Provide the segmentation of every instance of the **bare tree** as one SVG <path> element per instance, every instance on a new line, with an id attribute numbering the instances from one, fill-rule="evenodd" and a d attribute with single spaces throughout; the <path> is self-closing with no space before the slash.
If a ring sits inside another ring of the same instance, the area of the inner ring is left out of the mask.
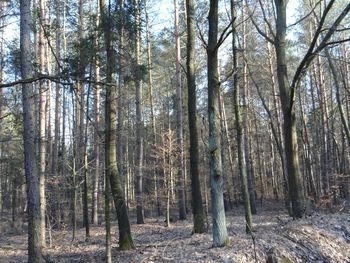
<path id="1" fill-rule="evenodd" d="M 193 221 L 194 227 L 193 229 L 194 233 L 202 233 L 206 231 L 205 221 L 200 184 L 199 171 L 199 167 L 198 133 L 197 126 L 196 85 L 195 62 L 195 0 L 186 0 L 187 20 L 187 72 L 188 100 L 188 114 L 189 122 L 190 144 L 190 163 L 191 183 L 192 205 Z"/>
<path id="2" fill-rule="evenodd" d="M 36 147 L 35 138 L 35 133 L 34 100 L 33 83 L 22 84 L 23 121 L 24 131 L 23 135 L 24 143 L 25 169 L 27 187 L 28 209 L 28 263 L 38 263 L 43 262 L 41 240 L 41 214 L 40 203 L 39 180 L 39 176 L 35 151 Z M 32 78 L 31 45 L 31 34 L 32 20 L 30 7 L 31 5 L 31 0 L 20 0 L 20 38 L 21 60 L 21 74 L 23 79 Z"/>
<path id="3" fill-rule="evenodd" d="M 211 0 L 209 14 L 208 18 L 209 22 L 209 27 L 207 51 L 208 83 L 208 105 L 209 127 L 209 140 L 210 170 L 210 180 L 212 204 L 213 236 L 213 247 L 223 246 L 228 243 L 228 238 L 226 224 L 223 195 L 224 183 L 222 174 L 221 151 L 220 138 L 219 107 L 220 85 L 218 78 L 218 74 L 217 70 L 218 66 L 218 49 L 221 44 L 222 38 L 218 39 L 218 0 Z"/>

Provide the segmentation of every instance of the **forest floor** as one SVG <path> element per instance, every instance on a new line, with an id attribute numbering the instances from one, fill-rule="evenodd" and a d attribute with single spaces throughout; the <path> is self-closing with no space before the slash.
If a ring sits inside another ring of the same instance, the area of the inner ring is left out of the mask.
<path id="1" fill-rule="evenodd" d="M 137 226 L 132 218 L 132 229 L 136 250 L 132 251 L 117 251 L 117 231 L 115 222 L 112 229 L 113 237 L 113 262 L 204 262 L 266 262 L 267 256 L 270 252 L 279 257 L 279 261 L 284 263 L 293 262 L 320 262 L 350 263 L 350 214 L 348 209 L 335 213 L 315 213 L 311 216 L 298 220 L 293 221 L 283 210 L 280 205 L 273 209 L 274 205 L 269 204 L 268 208 L 258 209 L 258 214 L 253 217 L 254 229 L 253 237 L 245 233 L 245 220 L 242 208 L 237 208 L 226 213 L 228 231 L 231 243 L 227 246 L 222 248 L 212 248 L 212 232 L 191 235 L 192 225 L 191 220 L 180 221 L 172 223 L 170 227 L 165 227 L 164 218 L 147 218 L 145 224 Z M 48 262 L 104 262 L 104 252 L 105 238 L 103 226 L 91 226 L 91 238 L 89 242 L 85 242 L 85 230 L 81 227 L 77 233 L 76 241 L 71 242 L 72 234 L 69 230 L 52 231 L 53 245 L 45 250 L 45 257 Z M 0 263 L 26 262 L 27 256 L 27 236 L 25 232 L 20 233 L 12 233 L 8 229 L 0 235 Z"/>

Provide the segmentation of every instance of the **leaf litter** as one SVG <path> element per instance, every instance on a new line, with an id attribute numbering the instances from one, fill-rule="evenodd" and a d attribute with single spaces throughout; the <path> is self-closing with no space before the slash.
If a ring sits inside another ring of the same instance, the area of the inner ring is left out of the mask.
<path id="1" fill-rule="evenodd" d="M 258 214 L 253 216 L 254 230 L 253 235 L 245 234 L 245 222 L 243 208 L 233 208 L 232 211 L 226 212 L 226 221 L 230 241 L 227 246 L 220 248 L 212 248 L 212 233 L 210 228 L 206 234 L 192 234 L 192 220 L 179 221 L 172 223 L 170 227 L 165 227 L 164 218 L 146 218 L 146 224 L 140 225 L 132 224 L 132 232 L 136 248 L 132 251 L 119 251 L 117 242 L 118 232 L 115 221 L 112 225 L 112 252 L 113 262 L 135 262 L 139 263 L 166 262 L 223 262 L 228 263 L 265 262 L 270 254 L 279 262 L 350 263 L 350 211 L 343 211 L 339 213 L 315 213 L 308 217 L 298 220 L 293 220 L 279 207 L 269 206 L 268 209 L 258 210 Z M 52 231 L 53 243 L 44 250 L 46 262 L 92 262 L 105 262 L 105 241 L 104 226 L 91 226 L 89 242 L 85 242 L 85 228 L 77 229 L 77 236 L 75 242 L 71 241 L 72 233 L 68 230 Z M 0 237 L 0 263 L 10 263 L 27 262 L 27 234 L 23 231 L 15 232 L 3 231 Z"/>

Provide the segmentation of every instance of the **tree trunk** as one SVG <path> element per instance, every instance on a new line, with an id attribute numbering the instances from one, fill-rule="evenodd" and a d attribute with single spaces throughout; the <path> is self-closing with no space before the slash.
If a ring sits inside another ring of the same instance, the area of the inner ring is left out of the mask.
<path id="1" fill-rule="evenodd" d="M 57 176 L 59 159 L 58 154 L 60 142 L 60 112 L 61 108 L 60 101 L 60 91 L 61 87 L 59 83 L 55 83 L 55 114 L 54 135 L 53 150 L 51 172 L 52 177 L 56 180 Z M 59 65 L 61 57 L 61 8 L 59 0 L 55 0 L 56 25 L 56 43 L 55 54 L 58 61 L 55 66 L 55 74 L 58 75 L 60 74 L 60 65 Z M 52 207 L 51 209 L 54 222 L 58 229 L 60 228 L 61 219 L 60 218 L 60 205 L 58 201 L 60 198 L 59 196 L 61 191 L 61 187 L 58 183 L 58 189 L 52 189 L 52 199 L 51 203 Z"/>
<path id="2" fill-rule="evenodd" d="M 0 4 L 0 39 L 4 39 L 4 34 L 6 23 L 5 24 L 6 5 L 5 3 L 1 1 Z M 4 74 L 4 49 L 4 41 L 0 41 L 0 84 L 3 84 Z M 3 89 L 0 88 L 0 118 L 2 117 L 3 97 Z M 0 202 L 1 204 L 1 199 Z"/>
<path id="3" fill-rule="evenodd" d="M 152 131 L 152 142 L 151 140 L 152 150 L 151 148 L 152 153 L 155 153 L 156 149 L 157 138 L 156 133 L 156 126 L 154 108 L 153 80 L 153 67 L 152 62 L 151 43 L 150 32 L 149 17 L 147 9 L 147 1 L 145 1 L 146 31 L 147 53 L 148 80 L 149 98 L 150 104 L 150 108 Z M 159 177 L 159 173 L 156 167 L 159 158 L 155 157 L 152 160 L 153 174 L 154 192 L 156 201 L 157 211 L 158 216 L 161 216 L 161 202 L 160 198 Z"/>
<path id="4" fill-rule="evenodd" d="M 105 117 L 105 163 L 107 180 L 110 180 L 111 190 L 117 215 L 119 232 L 119 248 L 122 250 L 134 249 L 134 246 L 131 234 L 129 219 L 120 177 L 118 173 L 117 162 L 117 154 L 116 135 L 114 131 L 116 127 L 117 123 L 116 91 L 115 86 L 105 86 L 106 92 Z M 107 12 L 104 0 L 100 0 L 100 7 L 102 27 L 104 33 L 106 53 L 107 53 L 107 65 L 106 80 L 108 84 L 113 82 L 112 74 L 114 69 L 114 57 L 111 40 L 111 18 Z"/>
<path id="5" fill-rule="evenodd" d="M 89 101 L 91 86 L 93 84 L 89 84 L 86 102 L 86 122 L 84 136 L 84 153 L 83 157 L 84 163 L 84 169 L 83 181 L 84 179 L 83 188 L 83 216 L 85 224 L 85 237 L 86 241 L 89 241 L 90 237 L 89 214 L 88 216 L 88 188 L 89 190 L 88 181 L 88 151 L 87 147 L 88 139 L 88 128 L 89 108 Z"/>
<path id="6" fill-rule="evenodd" d="M 99 85 L 96 85 L 95 90 L 95 120 L 94 143 L 95 166 L 95 173 L 93 177 L 92 204 L 92 224 L 98 224 L 98 199 L 99 185 L 101 168 L 100 165 L 100 133 L 99 135 L 100 127 L 100 89 Z M 96 62 L 95 73 L 96 82 L 100 81 L 100 73 L 99 62 L 97 58 Z"/>
<path id="7" fill-rule="evenodd" d="M 344 111 L 340 94 L 341 85 L 340 84 L 338 75 L 334 64 L 330 56 L 329 51 L 328 49 L 325 49 L 326 56 L 330 67 L 333 78 L 334 83 L 336 90 L 336 97 L 338 109 L 340 114 L 341 120 L 346 137 L 348 145 L 350 146 L 350 131 L 347 119 L 345 115 Z"/>
<path id="8" fill-rule="evenodd" d="M 136 109 L 136 178 L 135 182 L 136 196 L 136 201 L 137 205 L 136 209 L 137 217 L 137 224 L 144 224 L 143 196 L 143 130 L 142 107 L 142 95 L 141 70 L 140 57 L 141 23 L 141 18 L 140 1 L 138 0 L 134 0 L 135 10 L 136 31 L 135 38 L 135 74 L 136 79 L 135 83 L 136 87 L 136 95 L 135 99 Z"/>
<path id="9" fill-rule="evenodd" d="M 237 135 L 237 140 L 238 162 L 240 174 L 241 186 L 243 197 L 245 211 L 246 225 L 246 233 L 250 233 L 252 230 L 252 225 L 250 199 L 248 187 L 247 170 L 246 160 L 245 153 L 244 128 L 242 120 L 242 115 L 240 107 L 240 98 L 239 93 L 238 78 L 237 74 L 234 75 L 233 88 L 234 111 L 235 117 L 235 123 Z M 232 44 L 233 50 L 233 67 L 236 72 L 238 68 L 238 63 L 236 41 L 237 34 L 236 32 L 235 23 L 232 24 L 233 34 Z M 231 18 L 235 20 L 235 13 L 233 0 L 231 0 Z"/>
<path id="10" fill-rule="evenodd" d="M 118 29 L 118 39 L 119 43 L 118 48 L 118 61 L 119 65 L 118 70 L 119 75 L 118 78 L 118 117 L 117 130 L 117 134 L 118 156 L 117 154 L 118 162 L 118 167 L 120 175 L 123 181 L 125 175 L 125 166 L 124 162 L 125 158 L 124 149 L 125 142 L 124 127 L 124 121 L 125 93 L 124 95 L 125 89 L 124 77 L 125 75 L 125 53 L 126 55 L 125 48 L 125 34 L 124 30 L 125 26 L 125 19 L 124 0 L 118 0 L 118 9 L 119 13 L 118 14 L 119 18 Z"/>
<path id="11" fill-rule="evenodd" d="M 274 109 L 273 109 L 276 113 L 276 124 L 275 126 L 271 117 L 271 125 L 270 123 L 272 133 L 275 139 L 276 144 L 279 156 L 280 156 L 281 164 L 282 180 L 283 184 L 282 188 L 285 201 L 285 205 L 289 213 L 291 214 L 290 200 L 288 190 L 288 177 L 286 161 L 285 149 L 282 131 L 283 129 L 281 121 L 281 108 L 278 102 L 278 97 L 279 95 L 276 90 L 276 84 L 273 65 L 273 56 L 270 43 L 267 43 L 268 54 L 269 72 L 272 80 L 273 98 L 272 97 Z"/>
<path id="12" fill-rule="evenodd" d="M 204 233 L 206 230 L 204 212 L 203 208 L 198 165 L 199 165 L 198 135 L 197 125 L 196 88 L 195 59 L 195 5 L 194 0 L 186 0 L 187 20 L 187 75 L 188 97 L 188 116 L 189 122 L 190 144 L 190 162 L 191 184 L 192 205 L 193 221 L 193 233 Z"/>
<path id="13" fill-rule="evenodd" d="M 223 193 L 224 189 L 222 171 L 221 154 L 220 156 L 221 147 L 220 142 L 219 103 L 220 87 L 217 70 L 218 66 L 218 50 L 219 46 L 218 39 L 218 0 L 210 0 L 210 7 L 208 21 L 209 19 L 209 30 L 207 51 L 208 79 L 208 105 L 209 127 L 209 140 L 210 170 L 210 180 L 212 204 L 213 236 L 213 247 L 225 246 L 228 242 L 228 239 L 224 206 Z"/>
<path id="14" fill-rule="evenodd" d="M 181 48 L 180 44 L 179 23 L 179 19 L 178 0 L 174 0 L 175 16 L 174 24 L 175 30 L 175 39 L 176 61 L 176 98 L 177 136 L 177 143 L 179 148 L 178 159 L 178 183 L 179 187 L 178 192 L 179 220 L 186 220 L 185 190 L 184 171 L 185 170 L 184 165 L 183 126 L 183 115 L 182 94 L 182 90 L 181 67 L 180 63 L 181 61 Z"/>
<path id="15" fill-rule="evenodd" d="M 46 243 L 45 219 L 46 209 L 45 186 L 46 164 L 46 102 L 46 96 L 47 94 L 45 85 L 44 80 L 41 80 L 39 84 L 39 132 L 40 136 L 39 145 L 39 160 L 40 172 L 39 176 L 40 194 L 41 225 L 41 246 L 45 247 Z M 44 0 L 40 0 L 39 3 L 39 61 L 40 73 L 44 73 L 45 69 L 45 51 L 44 34 L 45 18 L 45 14 L 46 4 Z"/>
<path id="16" fill-rule="evenodd" d="M 39 177 L 35 149 L 36 149 L 34 128 L 35 124 L 34 109 L 35 101 L 33 89 L 33 85 L 30 83 L 26 84 L 22 84 L 23 122 L 24 130 L 23 136 L 24 142 L 25 171 L 27 188 L 28 210 L 28 263 L 39 263 L 44 261 L 42 257 L 41 246 L 41 213 L 40 204 Z M 20 39 L 21 61 L 21 74 L 23 79 L 27 79 L 32 77 L 31 46 L 31 32 L 32 22 L 30 6 L 32 2 L 29 0 L 20 0 Z"/>
<path id="17" fill-rule="evenodd" d="M 275 0 L 277 18 L 276 25 L 276 33 L 275 46 L 277 62 L 277 75 L 280 93 L 280 98 L 282 107 L 284 123 L 284 139 L 289 187 L 289 194 L 292 205 L 293 218 L 300 218 L 303 216 L 305 208 L 305 199 L 300 174 L 300 170 L 298 156 L 298 148 L 296 126 L 295 115 L 295 111 L 292 103 L 294 99 L 292 96 L 289 84 L 287 72 L 286 55 L 286 2 L 283 0 Z"/>
<path id="18" fill-rule="evenodd" d="M 243 72 L 242 99 L 243 105 L 242 112 L 240 117 L 242 122 L 243 140 L 244 140 L 243 145 L 243 149 L 245 157 L 248 188 L 251 213 L 256 214 L 255 186 L 255 180 L 253 163 L 251 149 L 251 137 L 250 116 L 249 93 L 248 72 L 248 68 L 245 60 L 243 63 Z M 243 25 L 243 33 L 242 42 L 243 52 L 247 51 L 246 50 L 246 23 L 244 20 Z M 235 70 L 238 70 L 237 59 L 237 54 L 235 54 L 236 58 L 235 66 Z M 234 52 L 237 52 L 236 43 L 233 43 L 234 47 Z M 238 89 L 238 83 L 234 84 Z M 235 78 L 235 82 L 237 82 L 238 78 Z M 239 93 L 237 90 L 238 94 L 237 95 L 239 100 Z"/>

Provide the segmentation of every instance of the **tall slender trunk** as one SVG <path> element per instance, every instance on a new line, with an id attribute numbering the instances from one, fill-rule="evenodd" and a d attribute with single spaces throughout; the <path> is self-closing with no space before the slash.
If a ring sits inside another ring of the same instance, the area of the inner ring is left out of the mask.
<path id="1" fill-rule="evenodd" d="M 0 23 L 0 39 L 4 39 L 4 34 L 6 23 L 5 24 L 6 4 L 5 5 L 1 0 L 0 5 L 0 18 L 1 16 Z M 4 83 L 3 82 L 4 76 L 4 45 L 3 41 L 0 41 L 0 84 Z M 0 89 L 0 118 L 2 117 L 3 97 L 3 89 Z M 1 204 L 1 199 L 0 202 Z M 1 128 L 1 124 L 0 126 Z"/>
<path id="2" fill-rule="evenodd" d="M 150 30 L 149 19 L 149 15 L 147 9 L 147 1 L 145 1 L 146 36 L 147 48 L 147 56 L 148 78 L 148 84 L 149 94 L 150 108 L 152 131 L 152 142 L 151 140 L 152 150 L 150 150 L 154 152 L 156 151 L 155 147 L 157 142 L 156 129 L 155 115 L 154 110 L 154 105 L 153 82 L 153 67 L 152 60 L 151 43 Z M 156 199 L 157 212 L 158 216 L 161 216 L 161 203 L 160 196 L 159 177 L 158 170 L 156 166 L 158 162 L 158 158 L 156 157 L 152 159 L 153 174 L 154 176 L 153 182 L 154 184 L 154 191 Z"/>
<path id="3" fill-rule="evenodd" d="M 45 217 L 46 211 L 45 185 L 46 167 L 46 102 L 46 94 L 47 94 L 45 85 L 44 80 L 41 80 L 39 84 L 39 132 L 40 136 L 39 145 L 39 156 L 40 174 L 39 178 L 40 188 L 40 199 L 41 221 L 41 245 L 44 247 L 46 244 Z M 45 68 L 45 45 L 44 36 L 45 18 L 45 14 L 46 4 L 44 0 L 40 0 L 39 3 L 39 65 L 40 73 L 44 74 Z"/>
<path id="4" fill-rule="evenodd" d="M 326 56 L 330 67 L 334 83 L 336 90 L 336 97 L 338 109 L 340 114 L 341 120 L 345 134 L 347 141 L 347 142 L 350 147 L 350 131 L 349 126 L 343 107 L 340 93 L 341 89 L 341 85 L 339 79 L 338 72 L 330 56 L 329 50 L 325 49 Z"/>
<path id="5" fill-rule="evenodd" d="M 235 123 L 237 135 L 237 140 L 238 162 L 240 174 L 241 186 L 245 210 L 246 226 L 246 232 L 249 233 L 252 231 L 252 224 L 250 200 L 248 185 L 247 173 L 245 144 L 244 137 L 244 128 L 242 120 L 242 115 L 240 103 L 239 87 L 238 82 L 238 75 L 234 73 L 233 88 L 234 111 L 235 117 Z M 238 57 L 237 53 L 236 40 L 237 36 L 235 23 L 232 24 L 233 36 L 232 40 L 233 56 L 233 63 L 234 71 L 237 71 L 238 67 Z M 235 8 L 233 0 L 231 0 L 231 18 L 235 20 Z"/>
<path id="6" fill-rule="evenodd" d="M 329 168 L 330 170 L 329 163 L 329 134 L 328 109 L 327 96 L 325 84 L 325 78 L 322 65 L 321 57 L 317 55 L 315 66 L 315 78 L 317 86 L 318 98 L 320 106 L 321 122 L 321 132 L 318 133 L 321 138 L 321 145 L 320 158 L 321 162 L 320 166 L 321 170 L 322 185 L 323 193 L 326 194 L 330 191 L 329 172 Z"/>
<path id="7" fill-rule="evenodd" d="M 98 224 L 98 198 L 101 167 L 100 164 L 100 104 L 100 94 L 101 90 L 99 85 L 95 85 L 95 99 L 94 108 L 95 112 L 94 133 L 94 146 L 95 168 L 95 172 L 92 178 L 92 209 L 91 216 L 92 224 Z M 94 59 L 95 63 L 94 70 L 94 74 L 96 82 L 100 82 L 100 61 L 98 56 L 95 56 Z M 96 23 L 97 29 L 100 25 L 100 12 L 98 2 L 97 0 Z M 95 43 L 96 47 L 100 47 L 99 36 L 96 29 L 95 36 Z"/>
<path id="8" fill-rule="evenodd" d="M 248 187 L 249 197 L 250 206 L 252 215 L 257 213 L 256 209 L 255 186 L 255 182 L 254 169 L 251 150 L 251 137 L 250 112 L 249 95 L 250 97 L 248 78 L 248 66 L 245 60 L 243 63 L 243 69 L 242 100 L 243 104 L 242 115 L 242 122 L 244 146 L 243 151 L 245 151 L 246 166 Z M 244 20 L 243 25 L 243 31 L 242 44 L 243 52 L 247 51 L 246 50 L 246 23 Z M 236 71 L 238 69 L 237 64 L 235 66 Z M 244 11 L 245 13 L 245 7 L 243 7 Z M 237 53 L 235 56 L 237 57 Z M 232 44 L 235 45 L 235 43 Z"/>
<path id="9" fill-rule="evenodd" d="M 235 179 L 235 172 L 234 167 L 231 141 L 230 139 L 228 126 L 227 119 L 225 103 L 224 99 L 221 99 L 222 109 L 223 132 L 225 137 L 222 141 L 227 144 L 228 155 L 230 155 L 228 157 L 230 168 L 232 179 L 232 188 L 234 189 L 228 189 L 229 192 L 233 192 L 233 197 L 235 202 L 237 201 L 237 197 L 236 190 L 233 188 L 238 187 L 238 185 Z"/>
<path id="10" fill-rule="evenodd" d="M 84 168 L 83 181 L 84 179 L 83 188 L 83 216 L 85 224 L 85 237 L 86 241 L 89 241 L 90 237 L 89 215 L 88 214 L 88 188 L 89 190 L 88 181 L 88 151 L 87 147 L 88 141 L 88 129 L 89 107 L 89 103 L 91 87 L 92 84 L 89 84 L 88 89 L 86 101 L 86 122 L 84 134 L 84 152 L 83 157 L 84 165 L 83 163 Z"/>
<path id="11" fill-rule="evenodd" d="M 61 87 L 59 83 L 55 83 L 55 114 L 54 135 L 52 162 L 51 170 L 50 172 L 52 177 L 55 178 L 57 177 L 59 159 L 58 154 L 60 142 L 60 112 L 61 108 L 60 101 L 60 91 Z M 55 74 L 58 75 L 60 74 L 60 69 L 59 65 L 61 57 L 61 5 L 59 0 L 55 0 L 56 25 L 56 41 L 55 54 L 58 61 L 55 66 Z M 60 185 L 58 185 L 58 189 L 54 189 L 52 195 L 53 195 L 52 206 L 51 210 L 52 210 L 53 217 L 55 221 L 55 225 L 60 229 L 60 205 L 58 201 L 60 192 L 61 192 Z"/>
<path id="12" fill-rule="evenodd" d="M 140 0 L 134 0 L 135 10 L 136 31 L 135 38 L 135 58 L 136 82 L 135 80 L 136 92 L 135 100 L 136 108 L 136 178 L 135 182 L 136 196 L 136 201 L 137 205 L 136 209 L 137 215 L 137 224 L 144 224 L 143 195 L 143 129 L 142 106 L 142 97 L 141 66 L 140 62 L 141 34 L 141 19 Z"/>
<path id="13" fill-rule="evenodd" d="M 120 177 L 118 173 L 117 162 L 117 154 L 116 135 L 113 131 L 115 130 L 117 123 L 117 119 L 116 90 L 115 85 L 109 85 L 105 87 L 106 91 L 105 118 L 105 157 L 106 177 L 106 181 L 109 180 L 114 203 L 117 215 L 119 232 L 119 248 L 122 250 L 134 249 L 134 246 L 131 234 L 129 218 Z M 108 84 L 113 83 L 113 72 L 115 63 L 111 39 L 111 25 L 112 21 L 110 15 L 107 11 L 104 0 L 100 0 L 101 22 L 105 40 L 105 46 L 107 58 L 107 65 L 106 80 Z M 107 210 L 109 204 L 105 204 Z"/>
<path id="14" fill-rule="evenodd" d="M 77 109 L 78 106 L 74 97 L 73 92 L 72 94 L 72 99 L 71 97 L 73 108 L 72 110 L 73 114 L 73 123 L 75 123 L 74 127 L 73 128 L 73 138 L 72 142 L 73 146 L 72 170 L 72 189 L 71 193 L 72 217 L 72 241 L 74 241 L 76 237 L 77 219 L 77 168 L 78 160 L 77 162 L 78 144 L 78 138 L 77 133 L 78 135 L 79 131 L 77 127 L 77 116 L 79 112 Z"/>
<path id="15" fill-rule="evenodd" d="M 23 121 L 24 129 L 23 135 L 24 143 L 25 171 L 27 188 L 28 210 L 28 263 L 37 263 L 44 262 L 42 257 L 41 234 L 41 215 L 40 202 L 39 177 L 35 149 L 36 149 L 34 128 L 35 124 L 34 109 L 35 101 L 32 83 L 22 84 Z M 30 7 L 31 5 L 31 0 L 20 0 L 20 39 L 21 61 L 21 74 L 23 79 L 27 79 L 32 77 L 31 46 L 31 34 L 32 20 Z"/>
<path id="16" fill-rule="evenodd" d="M 183 124 L 183 116 L 182 93 L 182 89 L 181 66 L 181 48 L 180 44 L 179 23 L 179 19 L 178 0 L 174 0 L 175 18 L 174 22 L 175 32 L 176 70 L 176 109 L 177 131 L 177 143 L 179 148 L 178 159 L 178 183 L 179 187 L 178 192 L 179 220 L 186 220 L 185 190 L 184 171 L 184 157 Z"/>
<path id="17" fill-rule="evenodd" d="M 220 153 L 221 149 L 219 133 L 220 133 L 219 114 L 219 103 L 220 87 L 217 70 L 218 66 L 218 49 L 220 44 L 218 42 L 218 0 L 210 0 L 210 7 L 208 19 L 209 21 L 209 27 L 207 53 L 208 81 L 208 108 L 209 130 L 209 144 L 208 142 L 210 161 L 210 180 L 212 204 L 213 236 L 213 247 L 223 246 L 228 243 L 228 238 L 226 224 L 223 195 L 224 185 L 222 173 L 222 166 Z"/>
<path id="18" fill-rule="evenodd" d="M 118 117 L 117 130 L 117 134 L 118 156 L 117 154 L 118 162 L 118 167 L 121 178 L 124 179 L 125 175 L 125 166 L 124 162 L 125 158 L 124 149 L 125 142 L 124 127 L 124 123 L 125 91 L 125 85 L 124 81 L 125 71 L 125 37 L 125 19 L 124 0 L 118 0 L 119 22 L 118 25 L 118 39 L 119 43 L 118 48 L 118 61 L 119 67 L 118 65 L 119 70 L 118 83 Z"/>
<path id="19" fill-rule="evenodd" d="M 62 90 L 62 127 L 61 146 L 61 150 L 62 154 L 61 159 L 61 177 L 66 176 L 66 137 L 65 139 L 66 133 L 66 119 L 67 111 L 66 107 L 67 103 L 67 95 L 66 95 L 64 90 Z M 62 9 L 63 17 L 62 37 L 63 39 L 63 57 L 65 62 L 66 60 L 67 55 L 66 30 L 66 0 L 64 0 L 63 3 L 63 11 Z M 59 198 L 65 198 L 65 197 L 67 193 L 65 190 L 63 193 L 59 194 Z M 64 209 L 61 209 L 61 218 L 63 222 L 64 220 Z"/>

